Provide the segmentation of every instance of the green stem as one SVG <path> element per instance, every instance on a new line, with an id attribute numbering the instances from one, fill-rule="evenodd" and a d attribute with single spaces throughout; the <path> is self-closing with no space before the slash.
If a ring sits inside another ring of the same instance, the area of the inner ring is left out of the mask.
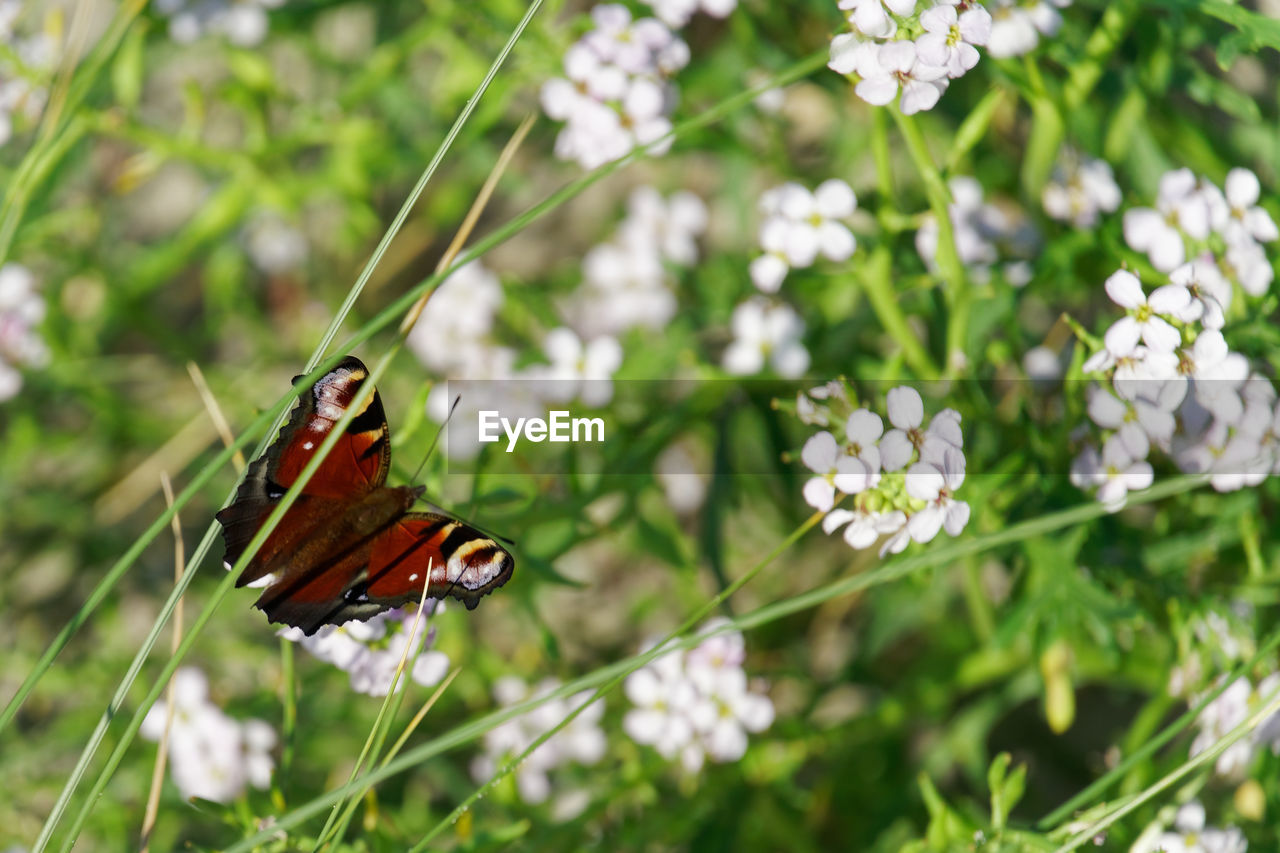
<path id="1" fill-rule="evenodd" d="M 938 225 L 938 242 L 935 261 L 946 287 L 944 293 L 948 309 L 944 374 L 952 377 L 963 368 L 966 360 L 965 346 L 972 300 L 972 293 L 956 247 L 954 231 L 949 215 L 950 193 L 930 154 L 922 132 L 913 118 L 902 114 L 895 106 L 890 111 L 907 146 L 908 151 L 924 185 L 930 208 Z"/>
<path id="2" fill-rule="evenodd" d="M 922 378 L 937 378 L 937 370 L 925 349 L 908 323 L 899 303 L 891 278 L 891 255 L 887 245 L 881 244 L 874 249 L 860 268 L 860 280 L 869 302 L 882 327 L 902 349 L 903 356 L 914 372 Z"/>

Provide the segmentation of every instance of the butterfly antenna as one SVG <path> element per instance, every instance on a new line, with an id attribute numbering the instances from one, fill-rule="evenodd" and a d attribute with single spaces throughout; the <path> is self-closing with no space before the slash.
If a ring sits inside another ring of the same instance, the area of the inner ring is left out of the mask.
<path id="1" fill-rule="evenodd" d="M 411 482 L 418 482 L 426 465 L 455 412 L 460 402 L 461 395 L 457 395 L 454 399 L 451 405 L 447 416 L 438 428 L 431 444 L 415 472 Z"/>

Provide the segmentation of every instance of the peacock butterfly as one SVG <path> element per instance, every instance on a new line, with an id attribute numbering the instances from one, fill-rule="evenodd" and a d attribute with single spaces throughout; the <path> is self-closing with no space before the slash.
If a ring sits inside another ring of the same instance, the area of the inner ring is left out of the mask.
<path id="1" fill-rule="evenodd" d="M 239 587 L 259 581 L 267 585 L 255 605 L 273 621 L 301 628 L 308 636 L 324 625 L 369 619 L 380 612 L 421 600 L 424 582 L 429 597 L 453 596 L 474 609 L 480 598 L 508 581 L 515 567 L 512 555 L 485 534 L 444 514 L 409 511 L 424 488 L 384 485 L 390 465 L 389 431 L 380 396 L 374 391 L 236 582 Z M 304 393 L 275 442 L 250 466 L 233 502 L 215 516 L 222 525 L 227 567 L 232 566 L 348 408 L 369 372 L 359 359 L 348 356 Z"/>

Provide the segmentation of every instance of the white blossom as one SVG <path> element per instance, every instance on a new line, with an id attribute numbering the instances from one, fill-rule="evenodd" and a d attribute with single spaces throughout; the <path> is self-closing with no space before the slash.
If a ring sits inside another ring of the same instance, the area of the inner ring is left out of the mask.
<path id="1" fill-rule="evenodd" d="M 168 754 L 173 781 L 184 798 L 198 798 L 227 804 L 239 797 L 248 785 L 262 789 L 268 788 L 274 763 L 271 754 L 276 744 L 276 733 L 267 723 L 254 719 L 241 722 L 230 717 L 210 700 L 208 680 L 199 668 L 185 666 L 174 672 L 171 688 L 172 708 L 167 700 L 158 701 L 148 712 L 139 731 L 146 740 L 160 741 L 168 727 Z"/>
<path id="2" fill-rule="evenodd" d="M 279 631 L 280 636 L 297 643 L 317 658 L 347 672 L 352 690 L 369 696 L 385 696 L 390 690 L 397 669 L 403 658 L 406 671 L 396 684 L 397 691 L 403 689 L 406 678 L 424 686 L 433 686 L 441 682 L 449 669 L 449 658 L 434 648 L 435 631 L 429 617 L 444 608 L 443 603 L 427 598 L 427 610 L 420 619 L 412 612 L 402 608 L 381 613 L 366 621 L 350 621 L 341 626 L 325 625 L 309 637 L 296 627 Z"/>
<path id="3" fill-rule="evenodd" d="M 1114 212 L 1119 207 L 1122 197 L 1109 163 L 1103 160 L 1081 156 L 1068 152 L 1055 168 L 1053 176 L 1042 192 L 1042 203 L 1047 214 L 1052 218 L 1070 223 L 1078 228 L 1092 228 L 1096 226 L 1102 214 Z"/>
<path id="4" fill-rule="evenodd" d="M 856 196 L 846 182 L 830 178 L 811 192 L 800 184 L 789 182 L 762 193 L 759 207 L 765 215 L 758 236 L 765 253 L 750 263 L 750 276 L 758 289 L 767 293 L 777 292 L 789 269 L 808 267 L 821 255 L 833 261 L 844 261 L 852 255 L 856 247 L 856 238 L 842 220 L 852 215 L 856 207 Z"/>
<path id="5" fill-rule="evenodd" d="M 604 703 L 597 701 L 586 707 L 564 727 L 535 749 L 515 768 L 515 781 L 521 799 L 530 804 L 544 803 L 552 793 L 551 772 L 570 763 L 593 765 L 604 756 L 607 744 L 599 723 L 604 711 Z M 484 750 L 471 764 L 472 777 L 478 782 L 488 781 L 504 763 L 521 755 L 540 737 L 557 726 L 574 710 L 581 707 L 592 698 L 593 691 L 585 690 L 570 697 L 545 701 L 532 710 L 490 729 L 484 736 Z M 494 695 L 501 706 L 508 707 L 526 700 L 545 697 L 561 686 L 557 680 L 548 678 L 531 688 L 516 676 L 505 676 L 494 683 Z"/>
<path id="6" fill-rule="evenodd" d="M 663 154 L 670 144 L 670 116 L 677 94 L 668 77 L 688 63 L 690 49 L 661 21 L 655 18 L 632 19 L 629 10 L 618 4 L 600 4 L 591 10 L 594 28 L 566 52 L 564 63 L 565 77 L 548 80 L 541 89 L 541 103 L 548 116 L 566 123 L 557 136 L 555 152 L 558 157 L 577 161 L 584 168 L 593 168 L 624 156 L 638 146 L 648 146 L 651 153 Z"/>
<path id="7" fill-rule="evenodd" d="M 809 364 L 809 355 L 801 340 L 805 330 L 804 322 L 789 305 L 772 303 L 757 297 L 742 303 L 735 308 L 732 318 L 733 340 L 723 354 L 723 366 L 727 372 L 737 375 L 750 375 L 762 372 L 767 366 L 783 378 L 795 378 L 804 374 Z"/>
<path id="8" fill-rule="evenodd" d="M 665 759 L 679 760 L 687 773 L 698 772 L 706 757 L 721 764 L 740 760 L 747 750 L 748 734 L 766 730 L 774 720 L 774 706 L 764 692 L 752 686 L 744 670 L 745 642 L 740 632 L 730 631 L 709 636 L 686 654 L 678 650 L 667 652 L 628 676 L 623 689 L 635 707 L 624 716 L 623 729 L 636 742 L 654 747 Z M 718 619 L 709 621 L 702 630 L 705 634 L 718 630 L 725 622 Z"/>

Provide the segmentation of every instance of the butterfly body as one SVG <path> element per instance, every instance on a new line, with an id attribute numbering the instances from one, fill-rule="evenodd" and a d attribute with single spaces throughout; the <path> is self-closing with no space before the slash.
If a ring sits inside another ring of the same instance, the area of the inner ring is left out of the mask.
<path id="1" fill-rule="evenodd" d="M 377 390 L 372 392 L 326 458 L 240 576 L 236 585 L 267 584 L 256 604 L 273 621 L 294 625 L 310 635 L 323 625 L 367 619 L 385 610 L 420 600 L 425 583 L 428 597 L 453 596 L 473 609 L 481 597 L 506 582 L 515 567 L 511 555 L 486 535 L 445 515 L 410 511 L 423 488 L 384 486 L 390 463 L 388 426 Z M 216 515 L 222 526 L 228 567 L 235 562 L 350 406 L 369 372 L 357 358 L 347 357 L 305 393 L 275 443 L 251 465 L 233 503 Z"/>

